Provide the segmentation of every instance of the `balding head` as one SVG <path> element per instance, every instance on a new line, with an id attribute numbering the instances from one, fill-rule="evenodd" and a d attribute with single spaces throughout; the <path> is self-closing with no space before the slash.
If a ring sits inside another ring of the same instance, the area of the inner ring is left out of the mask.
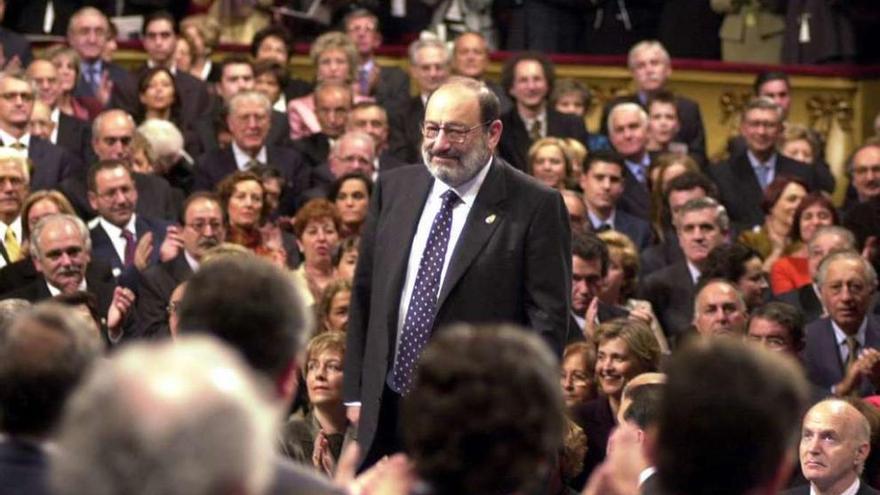
<path id="1" fill-rule="evenodd" d="M 736 336 L 744 333 L 747 316 L 747 309 L 741 294 L 735 286 L 729 282 L 719 279 L 708 281 L 699 291 L 695 299 L 693 323 L 698 333 L 702 336 Z"/>
<path id="2" fill-rule="evenodd" d="M 133 138 L 135 129 L 135 122 L 131 115 L 122 110 L 115 109 L 105 111 L 98 115 L 93 122 L 92 129 L 92 147 L 100 160 L 129 160 L 131 153 L 131 142 Z"/>
<path id="3" fill-rule="evenodd" d="M 855 481 L 861 473 L 870 450 L 870 426 L 867 420 L 855 407 L 844 401 L 836 399 L 829 399 L 821 402 L 812 407 L 804 417 L 799 450 L 800 460 L 804 476 L 821 493 L 841 493 Z"/>
<path id="4" fill-rule="evenodd" d="M 331 171 L 337 178 L 351 172 L 360 172 L 370 177 L 374 171 L 375 149 L 374 141 L 367 133 L 358 131 L 349 131 L 342 135 L 333 146 L 328 160 Z"/>

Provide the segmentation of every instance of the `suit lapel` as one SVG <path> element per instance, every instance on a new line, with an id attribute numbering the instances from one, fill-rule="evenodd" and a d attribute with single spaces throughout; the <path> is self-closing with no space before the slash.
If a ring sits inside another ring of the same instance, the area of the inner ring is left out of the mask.
<path id="1" fill-rule="evenodd" d="M 451 257 L 449 266 L 441 288 L 436 307 L 440 309 L 452 289 L 466 271 L 498 226 L 505 221 L 504 212 L 501 204 L 506 197 L 506 186 L 504 174 L 500 160 L 496 157 L 477 195 Z"/>
<path id="2" fill-rule="evenodd" d="M 99 223 L 92 231 L 93 249 L 93 254 L 96 254 L 106 260 L 113 259 L 112 267 L 122 267 L 124 263 L 120 260 L 118 255 L 109 236 Z"/>
<path id="3" fill-rule="evenodd" d="M 763 199 L 763 192 L 750 162 L 747 154 L 743 152 L 738 159 L 733 162 L 733 176 L 740 178 L 740 184 L 744 187 L 739 191 L 743 196 L 743 204 L 760 204 Z"/>

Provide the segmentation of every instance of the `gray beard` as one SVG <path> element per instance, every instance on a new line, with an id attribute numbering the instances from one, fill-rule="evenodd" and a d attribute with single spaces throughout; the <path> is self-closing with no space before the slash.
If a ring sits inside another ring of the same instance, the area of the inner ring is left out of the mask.
<path id="1" fill-rule="evenodd" d="M 476 176 L 479 172 L 487 163 L 492 152 L 485 145 L 485 139 L 471 150 L 463 154 L 450 152 L 443 157 L 448 158 L 457 158 L 460 165 L 452 167 L 433 164 L 431 160 L 432 156 L 430 150 L 426 148 L 423 143 L 422 150 L 422 155 L 423 161 L 432 176 L 451 187 L 458 187 Z"/>

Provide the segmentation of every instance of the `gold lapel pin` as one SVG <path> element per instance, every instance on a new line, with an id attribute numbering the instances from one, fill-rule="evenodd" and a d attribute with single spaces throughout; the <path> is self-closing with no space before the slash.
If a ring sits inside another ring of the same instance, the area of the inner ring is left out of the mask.
<path id="1" fill-rule="evenodd" d="M 488 224 L 493 224 L 496 219 L 496 215 L 494 214 L 492 214 L 487 217 L 486 216 L 485 222 Z"/>

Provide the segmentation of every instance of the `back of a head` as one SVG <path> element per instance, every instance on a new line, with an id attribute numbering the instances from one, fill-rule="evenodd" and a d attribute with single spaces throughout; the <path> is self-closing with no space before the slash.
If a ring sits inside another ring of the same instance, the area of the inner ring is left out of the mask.
<path id="1" fill-rule="evenodd" d="M 656 464 L 665 493 L 673 495 L 740 495 L 771 482 L 778 471 L 787 451 L 796 441 L 800 420 L 806 404 L 807 387 L 801 372 L 793 362 L 766 350 L 731 339 L 698 339 L 671 357 L 666 370 L 668 379 L 659 410 Z"/>
<path id="2" fill-rule="evenodd" d="M 12 436 L 25 435 L 40 438 L 51 433 L 61 415 L 67 399 L 89 367 L 100 354 L 103 348 L 100 338 L 90 329 L 82 319 L 67 308 L 51 303 L 47 303 L 22 311 L 0 341 L 0 425 L 5 433 Z"/>
<path id="3" fill-rule="evenodd" d="M 252 367 L 274 381 L 289 369 L 306 335 L 310 332 L 313 320 L 290 276 L 272 264 L 255 256 L 223 256 L 203 264 L 190 280 L 179 310 L 180 333 L 206 333 L 216 336 L 241 353 Z"/>
<path id="4" fill-rule="evenodd" d="M 558 363 L 544 342 L 534 335 L 514 327 L 475 327 L 463 325 L 439 331 L 423 353 L 417 372 L 415 388 L 403 401 L 402 418 L 404 438 L 419 475 L 438 495 L 467 493 L 504 494 L 527 490 L 529 483 L 540 482 L 562 442 L 564 407 L 559 386 Z"/>
<path id="5" fill-rule="evenodd" d="M 58 451 L 52 463 L 51 480 L 56 494 L 126 495 L 206 495 L 230 493 L 260 494 L 271 477 L 274 439 L 277 433 L 277 417 L 264 392 L 254 381 L 248 367 L 232 352 L 210 337 L 185 337 L 172 342 L 133 344 L 97 366 L 72 398 L 64 417 L 58 440 Z"/>

